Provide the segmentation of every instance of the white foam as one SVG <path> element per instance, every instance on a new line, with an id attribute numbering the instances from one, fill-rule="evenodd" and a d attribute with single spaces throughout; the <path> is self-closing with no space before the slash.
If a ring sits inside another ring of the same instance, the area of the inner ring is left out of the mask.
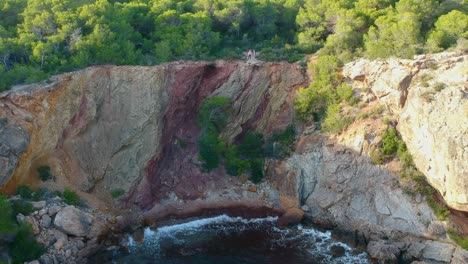
<path id="1" fill-rule="evenodd" d="M 201 230 L 216 230 L 217 232 L 224 231 L 227 233 L 234 231 L 239 232 L 250 229 L 265 228 L 270 234 L 272 238 L 272 249 L 276 249 L 288 246 L 292 244 L 300 248 L 314 256 L 322 256 L 326 263 L 339 264 L 345 263 L 364 264 L 369 263 L 366 252 L 356 255 L 351 247 L 341 242 L 333 241 L 331 231 L 323 232 L 310 228 L 299 225 L 295 228 L 280 229 L 275 226 L 278 217 L 246 219 L 239 217 L 232 217 L 225 215 L 221 215 L 215 217 L 200 219 L 184 223 L 161 227 L 154 230 L 147 228 L 144 231 L 144 243 L 141 245 L 136 244 L 133 238 L 129 237 L 127 243 L 130 251 L 143 250 L 158 256 L 161 249 L 161 245 L 168 241 L 179 243 L 184 243 L 184 239 L 191 235 L 196 237 Z M 345 251 L 344 256 L 337 258 L 331 256 L 330 250 L 333 245 L 342 247 Z"/>

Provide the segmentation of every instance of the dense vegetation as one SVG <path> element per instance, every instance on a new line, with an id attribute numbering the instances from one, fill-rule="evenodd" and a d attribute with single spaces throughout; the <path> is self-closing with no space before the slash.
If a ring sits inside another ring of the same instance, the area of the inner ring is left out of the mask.
<path id="1" fill-rule="evenodd" d="M 44 253 L 44 248 L 38 244 L 32 235 L 30 226 L 25 222 L 19 226 L 16 222 L 15 217 L 18 213 L 24 213 L 16 210 L 14 206 L 7 200 L 5 196 L 0 195 L 0 251 L 2 251 L 2 247 L 8 248 L 10 257 L 11 257 L 14 263 L 22 263 L 36 259 Z M 16 201 L 12 203 L 18 202 Z"/>
<path id="2" fill-rule="evenodd" d="M 455 45 L 458 39 L 467 37 L 467 4 L 463 0 L 245 0 L 65 0 L 2 0 L 0 4 L 0 90 L 8 88 L 12 84 L 34 82 L 53 74 L 97 64 L 129 64 L 150 65 L 178 59 L 192 59 L 239 58 L 247 48 L 254 48 L 258 50 L 262 59 L 298 61 L 303 53 L 309 53 L 320 50 L 319 54 L 336 56 L 339 62 L 348 61 L 357 56 L 380 57 L 392 56 L 409 57 L 415 54 L 428 51 L 439 51 Z"/>
<path id="3" fill-rule="evenodd" d="M 230 103 L 228 98 L 224 97 L 212 97 L 203 101 L 202 105 L 198 111 L 198 124 L 201 130 L 198 142 L 199 148 L 199 158 L 202 162 L 202 166 L 204 170 L 209 171 L 218 167 L 223 162 L 227 174 L 235 176 L 243 174 L 248 174 L 253 182 L 257 183 L 263 178 L 264 172 L 264 162 L 265 158 L 281 158 L 291 153 L 295 137 L 295 130 L 293 126 L 290 126 L 283 131 L 274 133 L 266 140 L 262 134 L 250 131 L 246 131 L 242 136 L 238 144 L 229 144 L 223 140 L 220 136 L 228 120 L 230 112 Z"/>

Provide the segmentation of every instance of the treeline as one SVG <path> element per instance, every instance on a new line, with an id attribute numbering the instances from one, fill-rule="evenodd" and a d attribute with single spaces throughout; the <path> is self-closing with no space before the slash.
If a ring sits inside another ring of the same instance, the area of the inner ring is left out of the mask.
<path id="1" fill-rule="evenodd" d="M 241 58 L 244 51 L 249 48 L 256 49 L 263 60 L 283 60 L 298 61 L 302 54 L 318 51 L 323 54 L 337 56 L 340 62 L 348 61 L 358 56 L 367 56 L 372 58 L 392 56 L 409 57 L 418 53 L 439 51 L 455 45 L 458 39 L 467 37 L 467 5 L 464 0 L 244 0 L 17 0 L 2 0 L 0 6 L 0 90 L 8 88 L 11 84 L 34 82 L 56 73 L 78 69 L 91 65 L 104 64 L 151 65 L 174 60 L 210 60 L 218 58 Z"/>

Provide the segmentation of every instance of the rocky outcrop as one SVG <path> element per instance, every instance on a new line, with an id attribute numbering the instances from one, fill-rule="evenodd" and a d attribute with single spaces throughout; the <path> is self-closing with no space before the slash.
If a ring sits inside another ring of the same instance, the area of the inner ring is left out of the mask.
<path id="1" fill-rule="evenodd" d="M 368 157 L 316 132 L 302 137 L 298 144 L 296 153 L 286 160 L 278 162 L 273 165 L 269 174 L 270 180 L 278 189 L 284 200 L 296 201 L 296 205 L 306 205 L 309 209 L 305 215 L 317 220 L 330 221 L 347 230 L 359 230 L 376 234 L 381 233 L 389 236 L 396 235 L 395 231 L 417 235 L 423 235 L 426 230 L 426 225 L 435 219 L 430 208 L 422 201 L 415 201 L 398 187 L 395 176 L 384 167 L 372 165 Z"/>
<path id="2" fill-rule="evenodd" d="M 397 129 L 406 143 L 418 169 L 425 174 L 429 183 L 439 191 L 449 206 L 457 210 L 468 211 L 468 182 L 465 177 L 468 173 L 468 117 L 467 83 L 468 79 L 468 56 L 464 54 L 452 53 L 441 53 L 439 54 L 418 56 L 413 60 L 390 59 L 382 61 L 370 61 L 362 59 L 348 64 L 343 68 L 343 74 L 352 84 L 354 88 L 365 88 L 375 95 L 378 100 L 392 110 L 398 122 Z"/>
<path id="3" fill-rule="evenodd" d="M 268 133 L 285 128 L 293 120 L 294 114 L 292 103 L 294 89 L 307 83 L 307 79 L 295 64 L 281 63 L 247 64 L 243 62 L 218 62 L 177 62 L 151 67 L 104 66 L 88 68 L 80 71 L 56 76 L 44 83 L 17 87 L 0 95 L 0 114 L 4 124 L 14 124 L 18 131 L 29 131 L 30 143 L 18 139 L 14 142 L 25 142 L 11 152 L 21 159 L 17 162 L 12 158 L 9 166 L 0 166 L 0 185 L 5 189 L 11 189 L 19 183 L 30 181 L 35 174 L 35 167 L 49 164 L 59 184 L 78 186 L 83 191 L 96 193 L 102 195 L 118 188 L 129 192 L 126 201 L 129 206 L 135 203 L 147 209 L 162 199 L 191 200 L 208 196 L 210 190 L 222 189 L 232 185 L 221 169 L 208 173 L 201 171 L 198 160 L 197 140 L 199 131 L 196 122 L 196 114 L 202 100 L 210 96 L 224 96 L 230 98 L 232 105 L 232 113 L 223 137 L 230 142 L 251 128 Z M 13 134 L 4 132 L 0 131 L 0 136 Z M 11 168 L 16 168 L 13 174 Z"/>

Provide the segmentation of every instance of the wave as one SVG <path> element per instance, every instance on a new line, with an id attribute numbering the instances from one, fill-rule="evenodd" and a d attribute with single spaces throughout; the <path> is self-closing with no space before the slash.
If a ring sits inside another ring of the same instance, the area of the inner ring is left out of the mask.
<path id="1" fill-rule="evenodd" d="M 344 243 L 334 240 L 330 231 L 322 232 L 318 230 L 300 225 L 289 228 L 278 228 L 276 224 L 278 217 L 273 217 L 246 219 L 239 217 L 233 217 L 225 215 L 221 215 L 215 217 L 200 219 L 184 223 L 160 227 L 155 229 L 145 228 L 144 233 L 144 241 L 139 245 L 130 235 L 125 242 L 130 254 L 141 254 L 142 252 L 155 256 L 160 256 L 165 249 L 172 246 L 183 246 L 206 242 L 224 235 L 227 237 L 234 233 L 238 234 L 248 231 L 260 231 L 265 233 L 267 238 L 270 251 L 294 249 L 298 250 L 314 259 L 319 259 L 321 263 L 341 264 L 342 263 L 367 264 L 369 261 L 366 253 L 360 253 Z M 334 247 L 339 247 L 342 252 L 339 256 L 334 256 L 331 252 Z"/>

